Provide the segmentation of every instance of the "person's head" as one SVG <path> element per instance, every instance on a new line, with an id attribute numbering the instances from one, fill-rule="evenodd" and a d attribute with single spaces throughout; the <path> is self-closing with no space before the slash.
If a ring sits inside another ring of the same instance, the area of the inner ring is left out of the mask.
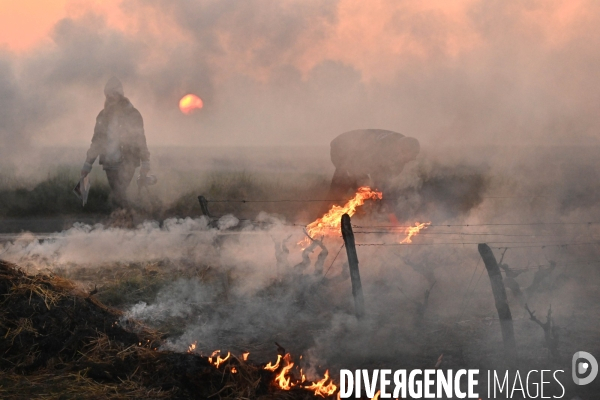
<path id="1" fill-rule="evenodd" d="M 112 102 L 117 101 L 124 96 L 123 87 L 119 79 L 113 76 L 109 79 L 104 88 L 104 93 L 106 97 L 107 102 Z"/>

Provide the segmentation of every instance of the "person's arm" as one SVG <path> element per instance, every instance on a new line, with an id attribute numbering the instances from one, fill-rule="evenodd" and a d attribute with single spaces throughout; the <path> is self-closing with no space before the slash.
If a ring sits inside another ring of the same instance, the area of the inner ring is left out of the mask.
<path id="1" fill-rule="evenodd" d="M 88 149 L 85 162 L 81 171 L 81 176 L 86 176 L 92 170 L 92 166 L 96 159 L 101 153 L 104 146 L 104 142 L 106 133 L 106 129 L 105 122 L 103 116 L 103 111 L 101 111 L 97 117 L 91 144 L 89 149 Z"/>
<path id="2" fill-rule="evenodd" d="M 134 137 L 136 142 L 135 144 L 137 148 L 140 159 L 140 176 L 146 176 L 150 170 L 150 153 L 148 149 L 144 130 L 143 119 L 141 115 L 137 109 L 134 109 L 131 116 L 131 123 L 130 128 Z"/>

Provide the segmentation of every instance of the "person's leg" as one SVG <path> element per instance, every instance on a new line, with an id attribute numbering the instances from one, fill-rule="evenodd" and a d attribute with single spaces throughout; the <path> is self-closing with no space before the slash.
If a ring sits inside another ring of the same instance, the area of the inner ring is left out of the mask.
<path id="1" fill-rule="evenodd" d="M 119 208 L 128 208 L 127 193 L 127 189 L 133 177 L 135 170 L 135 166 L 131 164 L 123 164 L 117 169 L 109 169 L 105 170 L 111 191 L 110 200 L 114 207 Z"/>
<path id="2" fill-rule="evenodd" d="M 119 170 L 115 169 L 106 169 L 105 171 L 109 185 L 111 192 L 110 190 L 109 200 L 112 205 L 116 207 L 120 206 L 117 199 L 117 193 L 119 189 Z"/>
<path id="3" fill-rule="evenodd" d="M 356 183 L 348 174 L 346 169 L 336 168 L 330 184 L 330 188 L 326 196 L 326 200 L 318 207 L 318 215 L 315 217 L 321 217 L 330 210 L 333 205 L 343 205 L 348 195 L 349 191 L 355 189 Z"/>
<path id="4" fill-rule="evenodd" d="M 128 208 L 127 190 L 129 186 L 135 172 L 135 166 L 128 163 L 124 163 L 117 171 L 117 180 L 115 194 L 115 199 L 120 207 Z"/>
<path id="5" fill-rule="evenodd" d="M 358 188 L 358 184 L 356 176 L 350 176 L 347 169 L 336 168 L 330 185 L 330 189 L 328 195 L 328 200 L 336 200 L 337 202 L 342 201 L 347 198 L 347 196 Z"/>

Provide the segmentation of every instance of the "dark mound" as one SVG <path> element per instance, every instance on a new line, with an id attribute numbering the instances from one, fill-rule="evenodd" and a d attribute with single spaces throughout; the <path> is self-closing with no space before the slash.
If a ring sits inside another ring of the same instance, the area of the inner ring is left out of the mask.
<path id="1" fill-rule="evenodd" d="M 217 369 L 206 357 L 158 350 L 163 338 L 156 332 L 149 330 L 134 322 L 120 323 L 122 313 L 105 306 L 89 295 L 78 290 L 70 281 L 51 275 L 28 275 L 14 265 L 0 260 L 0 394 L 0 398 L 57 398 L 61 399 L 84 398 L 112 399 L 117 398 L 255 398 L 268 394 L 272 376 L 260 368 L 233 357 Z"/>

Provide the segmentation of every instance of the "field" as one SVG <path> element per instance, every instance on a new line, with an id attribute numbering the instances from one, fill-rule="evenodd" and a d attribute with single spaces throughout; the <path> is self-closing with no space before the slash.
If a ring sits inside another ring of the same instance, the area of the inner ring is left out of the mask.
<path id="1" fill-rule="evenodd" d="M 125 354 L 141 368 L 119 369 L 116 355 L 129 347 L 92 346 L 102 337 L 98 332 L 82 334 L 65 348 L 91 355 L 89 360 L 61 353 L 42 360 L 36 352 L 15 355 L 16 364 L 4 363 L 0 391 L 3 398 L 35 397 L 78 398 L 202 397 L 315 397 L 309 390 L 282 390 L 262 368 L 285 348 L 310 381 L 318 381 L 328 369 L 336 383 L 340 369 L 419 368 L 502 370 L 508 366 L 489 278 L 478 251 L 478 243 L 489 243 L 503 270 L 517 345 L 519 371 L 564 369 L 561 379 L 569 398 L 596 399 L 599 384 L 577 387 L 571 380 L 571 356 L 581 350 L 600 355 L 599 187 L 600 165 L 595 158 L 596 148 L 555 147 L 541 148 L 425 148 L 420 158 L 395 181 L 391 197 L 366 203 L 352 218 L 366 308 L 365 318 L 356 319 L 345 248 L 339 234 L 323 237 L 326 257 L 318 265 L 319 246 L 309 255 L 298 243 L 306 238 L 302 228 L 322 214 L 332 171 L 325 148 L 251 149 L 157 149 L 152 163 L 160 183 L 139 194 L 133 182 L 130 193 L 135 209 L 127 214 L 111 209 L 107 182 L 96 166 L 89 204 L 83 209 L 71 192 L 78 178 L 77 150 L 66 151 L 59 167 L 50 151 L 40 156 L 44 171 L 4 167 L 0 179 L 0 259 L 14 263 L 46 290 L 53 284 L 61 294 L 55 305 L 43 303 L 49 296 L 30 287 L 20 292 L 9 285 L 2 294 L 5 307 L 0 324 L 0 348 L 7 349 L 19 341 L 35 348 L 34 314 L 27 315 L 27 295 L 38 300 L 40 308 L 68 307 L 60 298 L 109 310 L 125 332 L 105 331 L 124 345 L 143 337 L 153 344 Z M 551 307 L 556 342 L 546 339 L 543 329 L 530 318 L 525 302 L 543 324 Z M 151 370 L 145 351 L 159 352 L 160 378 L 154 387 L 144 374 Z M 216 350 L 236 356 L 218 370 L 205 360 Z M 418 222 L 432 222 L 407 244 L 399 244 L 406 236 L 404 227 Z M 261 384 L 244 384 L 230 371 L 233 365 Z M 189 368 L 192 384 L 172 380 L 169 374 Z M 206 196 L 211 217 L 202 216 L 198 196 Z M 103 365 L 102 350 L 112 354 L 112 367 Z M 120 373 L 97 374 L 98 365 Z M 85 316 L 77 314 L 73 327 L 79 326 Z M 250 352 L 247 363 L 241 361 L 243 352 Z M 9 310 L 20 300 L 23 309 Z M 228 378 L 219 383 L 214 372 Z M 517 286 L 507 284 L 509 273 Z"/>

